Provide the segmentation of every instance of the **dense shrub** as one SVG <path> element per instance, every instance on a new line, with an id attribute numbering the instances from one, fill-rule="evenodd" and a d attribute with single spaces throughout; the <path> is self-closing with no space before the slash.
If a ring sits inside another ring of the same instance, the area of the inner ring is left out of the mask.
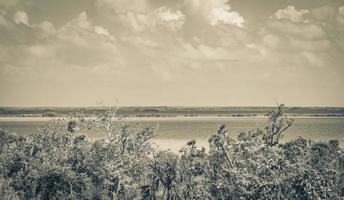
<path id="1" fill-rule="evenodd" d="M 269 113 L 266 128 L 262 130 L 258 129 L 242 133 L 236 138 L 231 137 L 228 129 L 222 124 L 209 139 L 209 151 L 197 146 L 194 140 L 190 141 L 177 153 L 166 151 L 160 151 L 151 147 L 151 138 L 155 136 L 156 132 L 153 127 L 131 127 L 124 120 L 120 119 L 114 121 L 116 109 L 110 110 L 95 120 L 87 120 L 81 115 L 74 116 L 61 120 L 54 120 L 44 127 L 37 133 L 24 138 L 7 134 L 0 130 L 0 199 L 143 199 L 147 200 L 164 199 L 168 200 L 189 199 L 340 199 L 344 197 L 344 155 L 338 141 L 333 140 L 326 143 L 316 143 L 302 138 L 284 143 L 280 141 L 286 131 L 292 124 L 292 120 L 283 116 L 283 104 L 275 110 Z M 93 128 L 104 130 L 106 138 L 98 140 L 88 139 L 86 131 Z"/>

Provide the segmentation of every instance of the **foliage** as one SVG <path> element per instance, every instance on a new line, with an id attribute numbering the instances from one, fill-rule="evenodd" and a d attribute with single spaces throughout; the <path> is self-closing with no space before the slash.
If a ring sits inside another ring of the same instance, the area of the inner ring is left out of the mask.
<path id="1" fill-rule="evenodd" d="M 184 199 L 188 200 L 197 199 L 340 199 L 344 197 L 344 155 L 343 150 L 335 140 L 324 143 L 317 143 L 300 138 L 296 140 L 282 143 L 281 139 L 291 125 L 293 121 L 283 116 L 283 104 L 275 110 L 269 113 L 266 128 L 240 133 L 237 138 L 232 138 L 229 131 L 224 125 L 220 125 L 218 129 L 209 139 L 209 150 L 197 146 L 194 140 L 190 141 L 177 153 L 166 151 L 160 151 L 151 147 L 151 140 L 156 134 L 155 127 L 132 127 L 123 119 L 116 117 L 116 108 L 110 110 L 94 119 L 89 119 L 81 114 L 71 116 L 65 119 L 54 120 L 42 128 L 36 133 L 24 138 L 8 134 L 0 130 L 0 199 L 136 199 L 155 200 L 159 199 L 174 200 Z M 93 140 L 87 137 L 87 133 L 93 129 L 104 130 L 105 139 Z"/>

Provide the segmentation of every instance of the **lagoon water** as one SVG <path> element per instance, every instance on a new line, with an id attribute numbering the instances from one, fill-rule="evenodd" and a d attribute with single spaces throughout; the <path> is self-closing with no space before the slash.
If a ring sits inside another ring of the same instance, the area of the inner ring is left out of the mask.
<path id="1" fill-rule="evenodd" d="M 235 137 L 242 131 L 246 131 L 253 130 L 257 128 L 264 128 L 267 119 L 261 118 L 241 118 L 160 118 L 146 119 L 142 118 L 138 119 L 133 119 L 128 122 L 134 126 L 144 126 L 148 124 L 156 127 L 159 135 L 154 138 L 154 142 L 163 149 L 169 149 L 176 151 L 188 141 L 192 139 L 196 140 L 198 145 L 206 147 L 208 138 L 212 133 L 216 132 L 217 128 L 220 124 L 225 124 L 229 129 L 229 134 Z M 317 141 L 327 141 L 333 139 L 338 139 L 343 147 L 344 141 L 344 118 L 296 118 L 293 126 L 289 129 L 287 131 L 284 138 L 285 141 L 295 139 L 301 136 L 307 139 L 311 139 Z M 48 122 L 45 120 L 34 119 L 36 120 L 25 119 L 21 120 L 16 118 L 15 120 L 7 119 L 6 120 L 0 119 L 0 128 L 19 135 L 25 135 L 35 132 L 41 126 L 42 126 Z M 91 138 L 99 138 L 105 136 L 105 133 L 99 132 L 100 131 L 88 133 Z"/>

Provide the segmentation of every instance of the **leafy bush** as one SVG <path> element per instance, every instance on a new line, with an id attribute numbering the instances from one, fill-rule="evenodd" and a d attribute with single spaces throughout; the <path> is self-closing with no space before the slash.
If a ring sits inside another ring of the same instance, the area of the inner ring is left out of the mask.
<path id="1" fill-rule="evenodd" d="M 52 121 L 35 134 L 25 137 L 12 136 L 0 130 L 0 199 L 138 199 L 153 200 L 160 199 L 173 200 L 184 199 L 188 200 L 195 199 L 340 199 L 344 197 L 344 155 L 338 141 L 333 140 L 326 143 L 317 143 L 301 138 L 281 144 L 281 139 L 291 125 L 293 121 L 283 116 L 283 104 L 275 110 L 269 113 L 266 128 L 262 130 L 258 129 L 247 132 L 240 133 L 237 138 L 232 138 L 228 129 L 223 124 L 209 139 L 209 151 L 197 146 L 194 140 L 190 141 L 177 153 L 162 151 L 152 148 L 150 140 L 156 135 L 155 127 L 132 127 L 122 119 L 114 120 L 117 109 L 112 109 L 100 116 L 95 120 L 88 120 L 82 115 L 76 115 L 65 119 Z M 98 140 L 90 140 L 86 134 L 89 129 L 99 129 L 104 130 L 106 138 Z"/>

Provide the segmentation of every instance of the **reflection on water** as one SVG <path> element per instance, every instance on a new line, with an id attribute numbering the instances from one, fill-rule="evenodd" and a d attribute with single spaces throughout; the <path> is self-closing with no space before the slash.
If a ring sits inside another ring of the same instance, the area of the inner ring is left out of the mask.
<path id="1" fill-rule="evenodd" d="M 196 139 L 199 145 L 207 147 L 207 140 L 210 134 L 216 132 L 218 125 L 224 123 L 229 128 L 231 136 L 236 137 L 241 132 L 256 129 L 257 127 L 264 128 L 266 120 L 259 118 L 222 118 L 220 119 L 216 118 L 209 119 L 179 119 L 157 120 L 158 121 L 150 120 L 129 121 L 134 126 L 144 126 L 149 124 L 157 127 L 159 134 L 153 141 L 163 149 L 168 149 L 177 150 L 189 140 Z M 344 142 L 344 118 L 297 118 L 293 126 L 286 133 L 284 140 L 288 140 L 297 138 L 301 136 L 307 139 L 311 139 L 317 141 L 321 140 L 324 141 L 332 139 L 340 140 L 342 146 Z M 48 122 L 37 121 L 0 121 L 0 128 L 5 129 L 12 133 L 23 135 L 35 132 L 41 126 Z M 91 138 L 99 138 L 106 134 L 99 132 L 88 133 Z"/>

